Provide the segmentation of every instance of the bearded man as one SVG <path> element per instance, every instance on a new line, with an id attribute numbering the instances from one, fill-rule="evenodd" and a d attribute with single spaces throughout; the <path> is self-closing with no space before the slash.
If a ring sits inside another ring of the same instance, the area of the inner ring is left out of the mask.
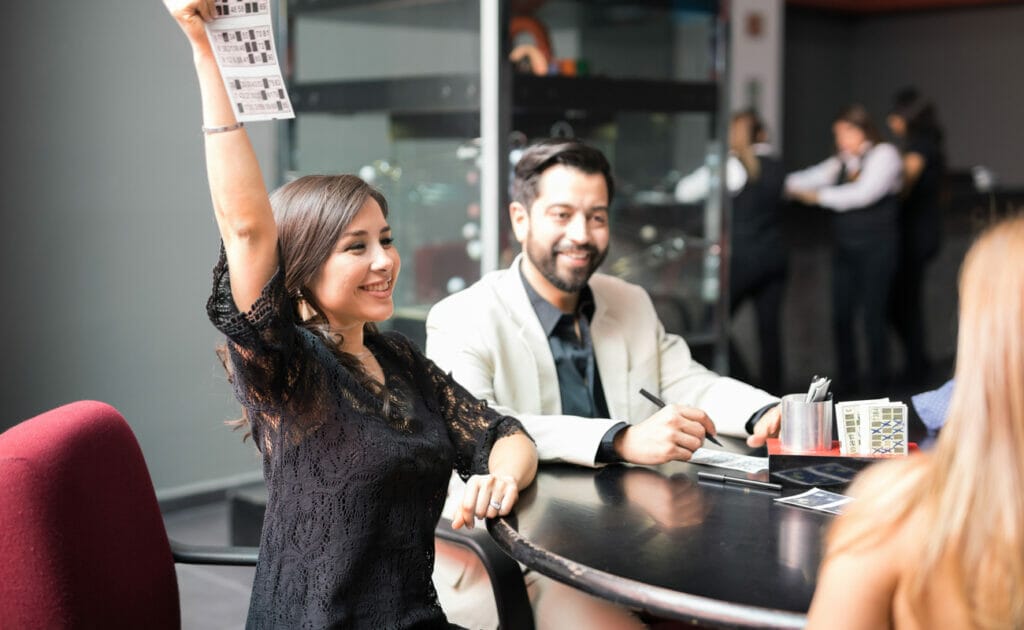
<path id="1" fill-rule="evenodd" d="M 563 462 L 592 467 L 619 462 L 654 465 L 674 460 L 687 461 L 710 434 L 744 435 L 751 446 L 758 446 L 779 430 L 778 398 L 741 382 L 714 373 L 695 361 L 683 337 L 666 333 L 644 288 L 596 271 L 607 255 L 610 237 L 609 210 L 615 188 L 608 161 L 600 151 L 575 140 L 556 139 L 529 146 L 515 167 L 510 214 L 513 230 L 522 250 L 508 269 L 491 272 L 470 287 L 435 304 L 427 318 L 427 355 L 472 393 L 496 409 L 520 420 L 534 439 L 541 462 Z M 642 627 L 629 612 L 531 572 L 527 583 L 538 627 Z M 480 568 L 448 562 L 459 552 L 439 548 L 435 583 L 450 621 L 471 627 L 493 627 L 491 618 L 479 617 L 494 604 L 485 583 L 478 596 L 468 596 Z M 639 394 L 645 388 L 668 403 L 660 409 Z M 475 616 L 462 618 L 457 612 L 464 609 Z"/>

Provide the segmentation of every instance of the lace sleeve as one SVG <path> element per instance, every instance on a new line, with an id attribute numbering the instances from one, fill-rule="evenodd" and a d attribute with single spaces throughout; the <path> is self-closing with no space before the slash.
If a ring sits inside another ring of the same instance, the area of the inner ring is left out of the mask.
<path id="1" fill-rule="evenodd" d="M 485 473 L 488 469 L 488 460 L 493 443 L 500 438 L 519 433 L 529 436 L 520 422 L 511 416 L 504 416 L 489 407 L 486 402 L 475 397 L 417 349 L 413 350 L 421 372 L 425 376 L 438 407 L 439 412 L 447 424 L 448 432 L 456 451 L 456 470 L 464 480 L 473 474 Z"/>
<path id="2" fill-rule="evenodd" d="M 219 260 L 213 272 L 213 289 L 207 304 L 207 312 L 211 321 L 227 338 L 228 359 L 225 363 L 238 400 L 252 412 L 279 416 L 281 407 L 291 400 L 303 400 L 314 379 L 312 374 L 303 374 L 309 371 L 308 361 L 303 361 L 303 340 L 291 314 L 284 282 L 284 270 L 279 267 L 249 311 L 245 313 L 239 311 L 232 296 L 226 254 L 222 243 Z"/>

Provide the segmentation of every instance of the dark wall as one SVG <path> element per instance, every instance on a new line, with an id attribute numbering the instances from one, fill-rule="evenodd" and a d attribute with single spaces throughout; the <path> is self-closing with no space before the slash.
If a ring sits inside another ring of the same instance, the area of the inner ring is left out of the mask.
<path id="1" fill-rule="evenodd" d="M 853 64 L 851 51 L 854 45 L 853 29 L 849 19 L 829 14 L 788 9 L 786 13 L 786 31 L 783 74 L 784 88 L 784 158 L 791 171 L 822 160 L 832 149 L 830 123 L 837 111 L 853 99 L 853 87 L 850 80 Z"/>
<path id="2" fill-rule="evenodd" d="M 1024 81 L 1020 81 L 1019 60 L 1024 59 L 1024 5 L 1015 5 L 855 17 L 844 14 L 813 12 L 803 9 L 786 10 L 785 91 L 785 133 L 786 161 L 793 169 L 818 161 L 830 150 L 829 121 L 841 105 L 851 101 L 862 101 L 882 123 L 893 93 L 904 85 L 914 85 L 935 101 L 947 135 L 946 147 L 951 169 L 964 171 L 977 164 L 989 165 L 1007 187 L 1024 188 L 1024 161 L 1018 156 L 1024 144 L 1024 125 L 1020 121 L 1020 112 L 1024 111 Z"/>
<path id="3" fill-rule="evenodd" d="M 913 84 L 934 99 L 947 134 L 946 143 L 951 168 L 962 171 L 978 164 L 989 165 L 1007 186 L 1024 189 L 1024 162 L 1021 158 L 1024 136 L 1021 114 L 1024 110 L 1024 87 L 1020 66 L 1024 53 L 1024 5 L 966 9 L 865 19 L 855 25 L 852 81 L 853 93 L 875 111 L 884 112 L 894 91 L 907 84 Z"/>
<path id="4" fill-rule="evenodd" d="M 857 100 L 867 105 L 882 126 L 894 91 L 911 83 L 934 99 L 947 134 L 946 149 L 951 170 L 962 172 L 979 163 L 991 167 L 1006 188 L 1024 189 L 1024 162 L 1018 154 L 1024 145 L 1024 125 L 1018 121 L 1024 109 L 1024 81 L 1020 81 L 1019 60 L 1024 58 L 1024 5 L 855 17 L 833 12 L 787 9 L 784 66 L 784 158 L 790 170 L 816 163 L 833 151 L 830 124 L 839 107 Z M 831 327 L 831 238 L 826 214 L 818 209 L 794 206 L 785 214 L 791 266 L 783 313 L 784 321 L 785 380 L 789 391 L 800 391 L 812 374 L 835 371 Z M 993 198 L 974 192 L 969 179 L 953 176 L 946 184 L 943 247 L 926 269 L 924 288 L 925 319 L 923 323 L 929 355 L 935 362 L 932 381 L 948 377 L 955 351 L 957 274 L 964 253 L 993 206 L 1001 213 L 1008 206 L 1020 205 L 1021 196 L 1005 190 Z M 745 306 L 733 323 L 736 352 L 751 365 L 756 355 L 751 308 Z M 893 336 L 891 366 L 898 372 L 902 364 L 901 348 Z"/>

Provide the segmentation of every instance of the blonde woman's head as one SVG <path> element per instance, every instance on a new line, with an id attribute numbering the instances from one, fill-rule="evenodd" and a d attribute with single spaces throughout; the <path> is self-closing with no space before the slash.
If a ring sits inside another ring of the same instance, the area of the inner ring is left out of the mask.
<path id="1" fill-rule="evenodd" d="M 932 473 L 933 515 L 942 522 L 927 533 L 924 566 L 937 566 L 942 555 L 955 553 L 974 626 L 981 628 L 1020 627 L 1024 622 L 1024 602 L 1019 595 L 1024 585 L 1024 215 L 1016 215 L 989 228 L 968 251 L 960 276 L 960 313 L 955 386 L 948 421 L 939 440 Z M 914 580 L 919 593 L 926 593 L 927 571 L 923 571 Z"/>
<path id="2" fill-rule="evenodd" d="M 971 439 L 970 434 L 978 433 L 977 439 L 1011 448 L 1019 455 L 1024 456 L 1024 214 L 1000 222 L 983 233 L 966 254 L 960 277 L 960 307 L 956 378 L 957 384 L 950 419 L 958 440 Z M 983 420 L 987 426 L 977 426 Z"/>

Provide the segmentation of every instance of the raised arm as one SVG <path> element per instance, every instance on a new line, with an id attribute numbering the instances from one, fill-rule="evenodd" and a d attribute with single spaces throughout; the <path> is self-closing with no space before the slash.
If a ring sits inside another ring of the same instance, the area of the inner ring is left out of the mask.
<path id="1" fill-rule="evenodd" d="M 164 0 L 165 5 L 186 36 L 191 46 L 202 98 L 203 119 L 207 173 L 214 211 L 227 256 L 233 300 L 240 311 L 248 312 L 277 268 L 277 231 L 267 192 L 253 147 L 244 127 L 235 127 L 237 122 L 204 27 L 214 16 L 214 0 Z"/>

